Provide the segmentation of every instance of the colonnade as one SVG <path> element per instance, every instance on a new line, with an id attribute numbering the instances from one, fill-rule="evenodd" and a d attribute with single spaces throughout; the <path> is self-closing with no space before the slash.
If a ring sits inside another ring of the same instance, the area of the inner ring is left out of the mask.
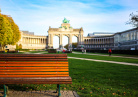
<path id="1" fill-rule="evenodd" d="M 102 38 L 98 37 L 96 38 L 84 39 L 84 47 L 87 49 L 98 49 L 111 48 L 114 46 L 114 37 L 104 37 Z"/>
<path id="2" fill-rule="evenodd" d="M 23 43 L 32 44 L 46 44 L 46 38 L 37 38 L 27 37 L 23 37 Z"/>
<path id="3" fill-rule="evenodd" d="M 114 43 L 114 38 L 112 37 L 108 37 L 110 38 L 96 38 L 86 39 L 84 40 L 84 44 L 105 44 Z"/>

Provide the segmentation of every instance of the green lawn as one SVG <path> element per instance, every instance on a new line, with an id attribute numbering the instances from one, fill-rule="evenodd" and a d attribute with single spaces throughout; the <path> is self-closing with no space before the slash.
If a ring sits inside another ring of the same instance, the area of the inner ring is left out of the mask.
<path id="1" fill-rule="evenodd" d="M 122 56 L 127 57 L 138 57 L 138 55 L 134 55 L 122 54 L 116 54 L 112 53 L 112 56 L 120 56 L 124 57 Z M 107 51 L 107 53 L 98 53 L 94 52 L 96 53 L 91 52 L 87 52 L 87 54 L 96 54 L 105 55 L 109 55 Z M 78 52 L 76 51 L 72 51 L 78 53 L 83 53 L 79 51 Z"/>
<path id="2" fill-rule="evenodd" d="M 112 61 L 123 62 L 134 63 L 138 63 L 138 59 L 124 58 L 118 57 L 114 57 L 110 56 L 112 57 L 108 56 L 102 56 L 94 55 L 80 54 L 75 54 L 72 53 L 68 54 L 68 57 L 73 57 L 86 58 L 92 59 L 105 60 Z"/>
<path id="3" fill-rule="evenodd" d="M 61 89 L 64 90 L 72 90 L 77 92 L 80 96 L 81 97 L 92 97 L 90 96 L 97 97 L 138 97 L 138 66 L 133 66 L 116 64 L 110 63 L 98 62 L 82 60 L 74 59 L 68 59 L 69 63 L 69 72 L 73 82 L 71 85 L 67 84 L 68 85 L 61 85 Z M 54 90 L 56 89 L 56 85 L 46 84 L 40 85 L 36 85 L 30 84 L 32 85 L 21 84 L 23 85 L 9 85 L 9 89 L 20 90 L 27 90 L 25 91 L 32 90 Z M 96 58 L 94 57 L 99 58 L 96 56 L 84 55 L 68 54 L 68 56 L 90 58 L 88 57 Z M 110 57 L 99 57 L 100 59 L 113 59 Z M 126 57 L 124 60 L 124 61 L 129 62 L 126 60 L 125 61 Z M 130 59 L 129 61 L 132 60 L 133 62 L 133 59 Z M 115 59 L 118 60 L 122 60 L 120 59 Z M 1 89 L 3 88 L 1 85 Z"/>

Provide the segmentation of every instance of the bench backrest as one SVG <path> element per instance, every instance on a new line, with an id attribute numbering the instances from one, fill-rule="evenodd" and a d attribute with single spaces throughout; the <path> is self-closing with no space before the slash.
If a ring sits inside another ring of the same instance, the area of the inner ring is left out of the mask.
<path id="1" fill-rule="evenodd" d="M 0 54 L 0 77 L 58 77 L 69 76 L 68 67 L 67 55 L 65 54 Z"/>
<path id="2" fill-rule="evenodd" d="M 66 61 L 67 62 L 68 61 L 67 56 L 67 54 L 0 54 L 0 61 L 26 61 L 24 62 L 29 61 Z"/>

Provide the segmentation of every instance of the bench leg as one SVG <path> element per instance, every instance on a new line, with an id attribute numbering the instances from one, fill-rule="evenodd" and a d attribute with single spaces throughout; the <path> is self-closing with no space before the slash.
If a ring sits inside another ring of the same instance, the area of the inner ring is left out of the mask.
<path id="1" fill-rule="evenodd" d="M 7 95 L 6 94 L 7 92 L 6 85 L 4 85 L 4 96 L 2 97 L 6 97 Z"/>
<path id="2" fill-rule="evenodd" d="M 58 96 L 59 97 L 61 96 L 60 89 L 60 84 L 57 84 Z"/>

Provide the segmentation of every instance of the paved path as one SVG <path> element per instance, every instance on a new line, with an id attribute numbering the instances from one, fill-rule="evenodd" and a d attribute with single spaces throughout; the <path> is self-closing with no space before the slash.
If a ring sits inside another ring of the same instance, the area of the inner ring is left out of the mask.
<path id="1" fill-rule="evenodd" d="M 69 57 L 67 58 L 77 59 L 84 60 L 93 61 L 102 62 L 113 63 L 126 65 L 131 65 L 138 66 L 138 64 L 134 63 L 130 63 L 122 62 L 110 61 L 103 60 L 91 59 L 83 58 L 73 57 Z"/>
<path id="2" fill-rule="evenodd" d="M 56 92 L 54 91 L 40 91 L 42 92 L 38 91 L 9 91 L 8 97 L 57 97 L 58 94 L 53 92 Z M 61 91 L 61 97 L 79 97 L 79 95 L 76 95 L 78 94 L 74 91 Z M 3 97 L 3 91 L 0 91 L 0 97 Z"/>
<path id="3" fill-rule="evenodd" d="M 138 59 L 138 57 L 131 57 L 119 56 L 111 56 L 109 57 L 118 57 L 127 58 Z M 110 55 L 108 55 L 96 54 L 84 53 L 82 54 L 93 55 L 104 56 L 108 56 Z M 72 53 L 77 54 L 81 54 L 83 53 L 73 52 Z"/>

